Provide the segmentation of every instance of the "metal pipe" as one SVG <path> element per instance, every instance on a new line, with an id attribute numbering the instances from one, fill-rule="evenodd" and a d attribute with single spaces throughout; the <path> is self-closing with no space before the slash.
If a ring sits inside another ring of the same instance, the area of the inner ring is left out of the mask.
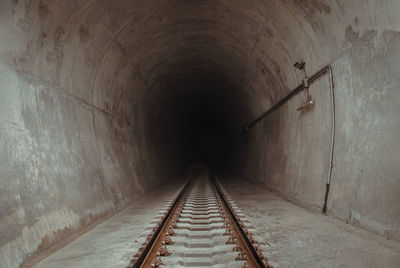
<path id="1" fill-rule="evenodd" d="M 327 209 L 327 204 L 330 186 L 332 172 L 333 164 L 334 145 L 335 143 L 335 108 L 334 89 L 334 85 L 332 67 L 329 65 L 324 68 L 328 71 L 329 75 L 329 85 L 331 97 L 331 135 L 330 150 L 329 161 L 328 172 L 328 176 L 326 185 L 326 189 L 323 208 L 323 213 L 326 213 Z"/>
<path id="2" fill-rule="evenodd" d="M 304 88 L 303 84 L 301 84 L 298 86 L 282 99 L 277 103 L 261 115 L 249 124 L 246 129 L 249 130 L 255 126 L 258 123 L 263 120 L 266 116 L 270 114 L 276 110 L 285 103 L 289 100 L 294 96 L 303 90 Z"/>
<path id="3" fill-rule="evenodd" d="M 331 68 L 329 64 L 314 74 L 309 78 L 308 79 L 308 84 L 306 87 L 303 82 L 300 84 L 287 95 L 283 98 L 277 103 L 250 123 L 247 127 L 246 129 L 249 130 L 255 126 L 258 123 L 263 120 L 266 116 L 270 114 L 279 108 L 289 100 L 303 90 L 308 87 L 320 77 L 330 70 Z"/>
<path id="4" fill-rule="evenodd" d="M 327 203 L 330 185 L 333 165 L 333 160 L 335 137 L 335 109 L 334 90 L 333 73 L 331 65 L 327 65 L 314 74 L 309 78 L 308 77 L 307 86 L 303 83 L 299 85 L 277 103 L 265 112 L 250 123 L 245 129 L 248 131 L 261 121 L 267 116 L 279 108 L 294 96 L 300 92 L 308 87 L 319 78 L 328 72 L 329 78 L 329 84 L 331 99 L 331 129 L 330 150 L 328 171 L 328 175 L 326 185 L 326 189 L 323 208 L 323 213 L 326 213 L 327 209 Z"/>

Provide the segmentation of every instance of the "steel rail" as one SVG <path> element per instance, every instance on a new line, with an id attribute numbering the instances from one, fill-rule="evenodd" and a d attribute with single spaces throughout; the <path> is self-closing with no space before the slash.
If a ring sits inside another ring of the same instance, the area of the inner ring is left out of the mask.
<path id="1" fill-rule="evenodd" d="M 167 226 L 168 221 L 170 221 L 172 216 L 181 202 L 184 196 L 188 191 L 193 181 L 193 177 L 192 176 L 180 192 L 176 198 L 173 204 L 170 208 L 150 240 L 147 244 L 147 245 L 138 258 L 131 266 L 127 266 L 134 268 L 144 267 L 148 266 L 146 265 L 149 260 L 150 252 L 154 251 L 154 247 L 162 232 Z M 151 265 L 147 267 L 151 267 Z"/>
<path id="2" fill-rule="evenodd" d="M 246 254 L 252 259 L 252 263 L 258 264 L 258 267 L 267 268 L 271 267 L 267 261 L 263 260 L 254 247 L 253 244 L 242 227 L 242 225 L 236 214 L 227 200 L 219 185 L 216 181 L 214 174 L 210 172 L 210 176 L 214 186 L 225 207 L 225 209 L 229 214 L 231 219 L 238 234 L 243 241 L 242 245 L 246 247 L 246 251 L 251 254 Z"/>
<path id="3" fill-rule="evenodd" d="M 173 247 L 174 243 L 170 237 L 175 235 L 174 229 L 179 227 L 178 222 L 182 223 L 181 215 L 188 203 L 192 202 L 190 196 L 193 188 L 196 184 L 195 175 L 190 179 L 179 193 L 165 215 L 159 223 L 158 228 L 154 229 L 147 242 L 143 244 L 144 248 L 139 249 L 139 253 L 134 256 L 127 268 L 140 267 L 164 267 L 162 261 L 161 257 L 170 256 L 171 254 L 165 245 L 169 245 Z M 213 173 L 209 172 L 207 180 L 216 204 L 211 206 L 217 206 L 221 220 L 216 221 L 212 221 L 208 224 L 219 222 L 224 224 L 217 228 L 227 228 L 224 235 L 228 235 L 228 240 L 224 244 L 232 244 L 232 250 L 238 252 L 237 257 L 232 261 L 245 261 L 245 267 L 271 267 L 267 259 L 263 256 L 259 247 L 254 246 L 255 240 L 245 227 L 224 194 Z M 203 213 L 204 209 L 204 205 L 202 205 L 198 213 Z"/>

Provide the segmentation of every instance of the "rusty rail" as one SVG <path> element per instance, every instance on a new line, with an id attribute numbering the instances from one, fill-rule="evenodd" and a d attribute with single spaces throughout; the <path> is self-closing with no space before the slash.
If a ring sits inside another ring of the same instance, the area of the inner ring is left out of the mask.
<path id="1" fill-rule="evenodd" d="M 153 234 L 150 240 L 139 249 L 141 252 L 140 254 L 136 254 L 132 260 L 128 268 L 152 267 L 152 259 L 155 260 L 158 256 L 156 251 L 157 247 L 160 248 L 160 244 L 163 245 L 163 241 L 165 244 L 165 239 L 169 230 L 166 233 L 165 229 L 170 226 L 174 217 L 178 213 L 180 205 L 182 204 L 182 201 L 188 193 L 192 182 L 193 178 L 191 178 L 184 187 L 175 199 L 173 204 L 168 211 Z"/>
<path id="2" fill-rule="evenodd" d="M 215 180 L 214 174 L 211 174 L 211 178 L 218 195 L 218 197 L 221 201 L 223 209 L 228 217 L 227 218 L 230 223 L 230 225 L 234 230 L 234 235 L 239 238 L 237 243 L 240 248 L 244 251 L 246 256 L 250 256 L 247 259 L 248 267 L 270 267 L 270 265 L 258 246 L 254 246 L 255 242 L 256 242 L 252 236 L 249 232 L 225 197 L 225 196 L 217 182 Z"/>
<path id="3" fill-rule="evenodd" d="M 169 256 L 174 256 L 185 255 L 185 252 L 179 252 L 179 247 L 174 248 L 174 243 L 176 233 L 183 232 L 184 227 L 182 225 L 192 224 L 196 230 L 186 230 L 186 232 L 192 232 L 192 236 L 196 236 L 195 231 L 207 229 L 207 223 L 210 230 L 217 227 L 220 231 L 215 233 L 218 237 L 219 241 L 225 241 L 224 246 L 224 250 L 230 250 L 226 253 L 236 256 L 232 261 L 243 263 L 243 267 L 271 267 L 262 253 L 260 248 L 253 237 L 239 217 L 216 181 L 212 173 L 207 177 L 203 175 L 199 180 L 199 176 L 191 178 L 178 195 L 166 214 L 162 218 L 158 226 L 154 229 L 147 242 L 145 242 L 131 261 L 127 268 L 140 267 L 164 267 L 163 261 L 168 261 Z M 208 191 L 207 194 L 203 193 L 206 187 Z M 184 241 L 190 243 L 189 238 Z M 189 216 L 188 212 L 195 216 Z M 222 234 L 222 229 L 226 232 Z M 199 230 L 198 226 L 202 226 Z"/>

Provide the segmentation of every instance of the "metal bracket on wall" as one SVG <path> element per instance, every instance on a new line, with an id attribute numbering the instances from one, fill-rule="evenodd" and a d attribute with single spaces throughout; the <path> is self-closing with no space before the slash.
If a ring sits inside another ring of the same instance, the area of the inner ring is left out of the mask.
<path id="1" fill-rule="evenodd" d="M 331 130 L 330 149 L 328 170 L 327 185 L 325 194 L 324 203 L 322 209 L 323 213 L 327 213 L 327 204 L 329 191 L 330 187 L 331 177 L 333 165 L 333 160 L 335 137 L 335 109 L 334 88 L 333 73 L 332 68 L 329 64 L 321 69 L 308 78 L 305 71 L 305 61 L 295 62 L 294 67 L 304 71 L 305 77 L 300 85 L 299 85 L 277 103 L 250 123 L 247 127 L 243 128 L 248 132 L 257 124 L 270 114 L 272 113 L 300 92 L 306 89 L 307 91 L 311 84 L 312 84 L 319 78 L 326 74 L 330 75 L 329 76 L 329 87 L 331 95 Z M 307 104 L 307 101 L 297 108 L 298 112 L 314 104 L 314 102 L 311 98 Z"/>

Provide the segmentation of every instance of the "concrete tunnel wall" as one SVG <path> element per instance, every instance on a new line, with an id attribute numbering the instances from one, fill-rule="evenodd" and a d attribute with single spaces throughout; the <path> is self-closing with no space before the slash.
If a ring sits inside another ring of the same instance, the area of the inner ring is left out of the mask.
<path id="1" fill-rule="evenodd" d="M 112 213 L 160 183 L 180 174 L 184 155 L 167 152 L 171 147 L 159 133 L 169 132 L 168 123 L 180 123 L 166 115 L 178 115 L 185 111 L 171 108 L 191 98 L 187 90 L 196 85 L 218 89 L 220 93 L 205 91 L 211 98 L 227 107 L 229 132 L 239 131 L 245 120 L 251 120 L 273 105 L 301 81 L 303 74 L 292 67 L 294 62 L 303 58 L 309 75 L 326 64 L 333 64 L 337 111 L 337 132 L 331 190 L 328 205 L 329 213 L 392 239 L 400 239 L 400 209 L 399 157 L 400 65 L 400 4 L 397 0 L 387 1 L 294 1 L 242 0 L 232 1 L 186 1 L 182 0 L 90 1 L 14 1 L 1 0 L 0 5 L 0 126 L 0 258 L 2 267 L 16 267 L 31 254 L 42 251 L 98 218 Z M 313 110 L 300 113 L 294 109 L 304 100 L 301 93 L 249 132 L 249 137 L 236 143 L 232 173 L 274 190 L 308 207 L 322 207 L 328 164 L 330 121 L 328 82 L 324 77 L 311 86 L 310 93 L 317 102 Z"/>

